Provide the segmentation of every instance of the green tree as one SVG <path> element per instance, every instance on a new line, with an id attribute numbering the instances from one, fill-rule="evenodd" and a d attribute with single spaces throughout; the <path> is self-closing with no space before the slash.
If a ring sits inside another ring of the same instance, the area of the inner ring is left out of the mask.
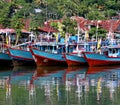
<path id="1" fill-rule="evenodd" d="M 106 33 L 107 31 L 105 29 L 99 28 L 98 29 L 94 27 L 90 29 L 89 33 L 89 37 L 92 38 L 93 36 L 95 39 L 97 34 L 97 38 L 105 38 L 106 37 Z"/>
<path id="2" fill-rule="evenodd" d="M 67 33 L 73 35 L 75 35 L 77 32 L 77 22 L 69 18 L 64 19 L 62 22 L 51 22 L 51 24 L 50 25 L 56 29 L 58 30 L 61 35 L 61 36 L 65 38 L 65 34 Z"/>
<path id="3" fill-rule="evenodd" d="M 67 19 L 64 19 L 62 23 L 65 27 L 63 27 L 63 31 L 66 33 L 68 33 L 72 35 L 75 35 L 77 32 L 77 28 L 76 30 L 77 26 L 77 22 L 69 18 L 65 18 Z"/>
<path id="4" fill-rule="evenodd" d="M 16 33 L 16 40 L 15 45 L 18 44 L 19 38 L 21 34 L 21 30 L 23 29 L 24 25 L 23 21 L 22 23 L 22 18 L 21 18 L 14 16 L 11 21 L 11 27 L 15 29 Z"/>
<path id="5" fill-rule="evenodd" d="M 9 16 L 10 10 L 9 11 L 10 5 L 10 4 L 3 1 L 0 1 L 0 25 L 1 23 L 3 27 L 9 27 L 10 25 L 10 20 Z"/>

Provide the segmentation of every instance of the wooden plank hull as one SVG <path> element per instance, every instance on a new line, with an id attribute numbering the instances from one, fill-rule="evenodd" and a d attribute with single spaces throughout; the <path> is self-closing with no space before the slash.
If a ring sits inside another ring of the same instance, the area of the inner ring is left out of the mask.
<path id="1" fill-rule="evenodd" d="M 30 51 L 28 51 L 17 49 L 11 49 L 10 47 L 9 52 L 10 57 L 11 56 L 13 63 L 14 66 L 34 66 L 35 64 L 35 62 Z"/>
<path id="2" fill-rule="evenodd" d="M 64 55 L 60 54 L 55 54 L 47 52 L 41 51 L 37 49 L 33 48 L 29 48 L 32 50 L 30 50 L 32 54 L 37 66 L 67 66 L 66 59 L 65 61 Z"/>
<path id="3" fill-rule="evenodd" d="M 86 59 L 89 65 L 89 66 L 93 67 L 94 66 L 108 66 L 119 65 L 120 63 L 120 57 L 108 57 L 104 55 L 93 53 L 88 52 L 84 52 L 84 56 Z"/>
<path id="4" fill-rule="evenodd" d="M 76 55 L 72 55 L 66 54 L 65 56 L 67 64 L 69 65 L 67 66 L 82 66 L 87 65 L 87 62 L 85 58 L 83 57 L 78 56 Z"/>

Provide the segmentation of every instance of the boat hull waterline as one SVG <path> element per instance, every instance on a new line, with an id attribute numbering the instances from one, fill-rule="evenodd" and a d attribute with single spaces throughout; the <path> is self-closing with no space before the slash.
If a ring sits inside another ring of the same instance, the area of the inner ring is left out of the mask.
<path id="1" fill-rule="evenodd" d="M 67 66 L 83 66 L 87 65 L 87 62 L 85 58 L 83 57 L 82 57 L 75 55 L 66 54 L 65 56 L 67 64 L 69 65 Z"/>
<path id="2" fill-rule="evenodd" d="M 37 50 L 39 49 L 31 48 L 31 50 L 30 50 L 32 54 L 37 66 L 67 66 L 67 64 L 63 54 L 56 54 L 43 51 Z"/>
<path id="3" fill-rule="evenodd" d="M 89 66 L 93 67 L 94 66 L 108 66 L 119 65 L 120 63 L 120 57 L 109 57 L 105 55 L 99 54 L 94 53 L 84 52 L 84 56 L 87 61 L 89 65 Z"/>
<path id="4" fill-rule="evenodd" d="M 11 56 L 13 63 L 14 66 L 34 66 L 35 64 L 35 62 L 30 51 L 28 51 L 17 49 L 9 49 L 9 55 Z"/>

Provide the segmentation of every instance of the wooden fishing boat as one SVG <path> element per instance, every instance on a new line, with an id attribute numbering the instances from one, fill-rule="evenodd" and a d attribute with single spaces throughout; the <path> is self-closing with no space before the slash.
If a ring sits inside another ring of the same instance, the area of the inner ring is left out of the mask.
<path id="1" fill-rule="evenodd" d="M 67 66 L 66 60 L 65 59 L 64 54 L 60 53 L 54 53 L 49 51 L 51 50 L 46 51 L 42 51 L 37 48 L 31 47 L 30 46 L 30 50 L 32 54 L 37 66 Z"/>
<path id="2" fill-rule="evenodd" d="M 80 65 L 84 66 L 82 65 L 87 65 L 87 62 L 82 53 L 82 51 L 86 50 L 85 49 L 85 46 L 88 46 L 84 44 L 75 44 L 77 45 L 73 44 L 70 44 L 67 49 L 68 49 L 68 53 L 65 54 L 65 58 L 68 66 L 82 66 Z M 73 48 L 73 49 L 72 50 L 72 48 Z"/>
<path id="3" fill-rule="evenodd" d="M 87 42 L 83 43 L 78 43 L 76 44 L 76 48 L 71 52 L 70 52 L 67 54 L 65 54 L 66 61 L 69 67 L 70 66 L 88 66 L 87 60 L 85 59 L 83 53 L 81 52 L 94 52 L 92 51 L 96 50 L 97 44 L 99 43 L 95 42 Z M 108 42 L 103 41 L 101 44 L 101 45 L 105 45 L 103 46 L 108 45 Z M 73 45 L 68 45 L 71 46 L 75 46 Z"/>
<path id="4" fill-rule="evenodd" d="M 9 48 L 8 51 L 11 58 L 14 66 L 34 66 L 35 64 L 35 62 L 30 51 L 28 51 L 20 49 L 13 48 Z"/>
<path id="5" fill-rule="evenodd" d="M 118 45 L 109 45 L 111 46 L 107 46 L 100 49 L 100 52 L 95 53 L 97 52 L 85 52 L 83 53 L 85 58 L 87 61 L 90 67 L 91 66 L 106 66 L 110 65 L 108 66 L 119 65 L 120 63 L 120 46 Z"/>
<path id="6" fill-rule="evenodd" d="M 31 53 L 29 50 L 29 47 L 28 46 L 33 44 L 31 43 L 33 42 L 29 41 L 21 44 L 19 44 L 15 46 L 11 46 L 7 48 L 8 53 L 12 60 L 13 66 L 35 66 L 36 65 Z"/>
<path id="7" fill-rule="evenodd" d="M 77 55 L 69 54 L 65 54 L 66 61 L 69 67 L 70 66 L 82 66 L 87 65 L 87 63 L 86 59 L 82 56 L 80 56 L 76 54 Z"/>

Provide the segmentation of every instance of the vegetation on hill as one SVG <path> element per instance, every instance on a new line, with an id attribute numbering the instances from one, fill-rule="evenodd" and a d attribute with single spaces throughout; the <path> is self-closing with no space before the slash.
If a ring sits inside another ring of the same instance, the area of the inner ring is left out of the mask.
<path id="1" fill-rule="evenodd" d="M 111 17 L 119 14 L 120 2 L 119 0 L 12 0 L 12 2 L 6 2 L 3 0 L 1 1 L 0 2 L 0 25 L 1 23 L 3 27 L 13 28 L 17 29 L 20 28 L 20 31 L 23 27 L 24 22 L 19 20 L 26 19 L 31 19 L 29 30 L 34 30 L 38 27 L 43 26 L 44 22 L 44 21 L 48 20 L 65 19 L 66 19 L 66 24 L 67 22 L 69 17 L 74 16 L 78 16 L 83 17 L 90 20 L 103 20 L 111 18 Z M 18 32 L 19 34 L 19 29 Z"/>

